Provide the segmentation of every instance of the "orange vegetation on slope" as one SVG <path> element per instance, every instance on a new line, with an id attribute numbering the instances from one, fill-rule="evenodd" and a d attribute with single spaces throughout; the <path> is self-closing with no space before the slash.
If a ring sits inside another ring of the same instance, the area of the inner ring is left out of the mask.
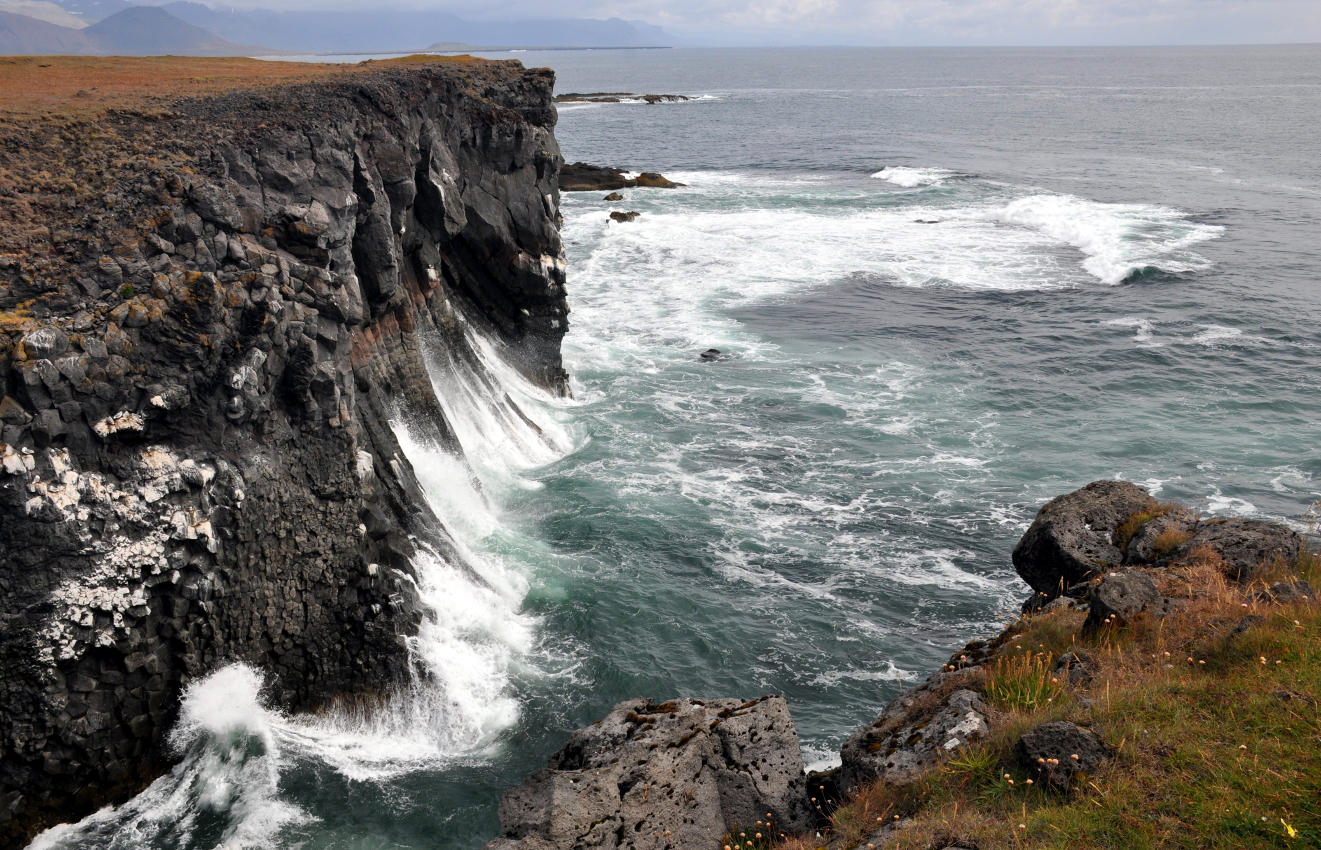
<path id="1" fill-rule="evenodd" d="M 35 116 L 45 114 L 95 114 L 111 109 L 144 109 L 163 99 L 219 93 L 235 89 L 251 89 L 271 85 L 346 76 L 381 67 L 381 61 L 352 64 L 273 61 L 240 58 L 164 57 L 4 56 L 0 58 L 0 117 Z M 390 65 L 436 63 L 469 63 L 483 61 L 470 56 L 413 55 L 386 60 Z"/>

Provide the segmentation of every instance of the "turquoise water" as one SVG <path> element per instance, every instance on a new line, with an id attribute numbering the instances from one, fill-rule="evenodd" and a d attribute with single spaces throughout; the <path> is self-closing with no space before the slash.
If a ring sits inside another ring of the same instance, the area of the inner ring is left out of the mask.
<path id="1" fill-rule="evenodd" d="M 1124 477 L 1211 514 L 1234 512 L 1300 523 L 1317 495 L 1321 403 L 1316 392 L 1321 144 L 1306 117 L 1321 114 L 1321 48 L 1223 48 L 1163 50 L 707 50 L 523 54 L 525 63 L 555 66 L 562 90 L 677 91 L 700 99 L 672 105 L 565 106 L 557 133 L 567 159 L 666 172 L 686 189 L 625 191 L 637 222 L 611 224 L 599 192 L 563 196 L 572 326 L 564 345 L 574 399 L 545 399 L 501 365 L 498 350 L 475 339 L 487 367 L 474 373 L 437 355 L 432 374 L 472 468 L 427 444 L 424 423 L 395 423 L 439 513 L 462 546 L 464 564 L 419 563 L 435 613 L 417 644 L 420 682 L 381 718 L 285 718 L 261 706 L 257 671 L 229 668 L 215 691 L 248 695 L 234 709 L 201 686 L 187 698 L 195 721 L 180 733 L 181 769 L 131 805 L 47 840 L 46 846 L 220 846 L 476 848 L 495 835 L 498 795 L 538 768 L 569 734 L 627 697 L 787 695 L 810 764 L 828 764 L 845 736 L 1027 595 L 1008 561 L 1012 546 L 1042 501 L 1099 477 Z M 208 801 L 205 791 L 256 766 L 247 794 Z M 544 429 L 529 432 L 498 398 L 506 391 Z M 216 742 L 238 740 L 237 756 L 216 762 Z M 706 363 L 697 354 L 714 346 L 728 358 Z M 191 833 L 160 826 L 194 816 Z"/>

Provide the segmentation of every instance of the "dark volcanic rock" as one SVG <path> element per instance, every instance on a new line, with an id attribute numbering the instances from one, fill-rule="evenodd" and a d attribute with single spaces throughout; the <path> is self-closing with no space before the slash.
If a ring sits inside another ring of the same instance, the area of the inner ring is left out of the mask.
<path id="1" fill-rule="evenodd" d="M 676 188 L 685 185 L 667 179 L 663 175 L 653 172 L 644 172 L 633 178 L 627 177 L 624 170 L 579 162 L 562 165 L 559 174 L 559 188 L 563 191 L 607 191 L 638 187 L 655 188 Z"/>
<path id="2" fill-rule="evenodd" d="M 1117 481 L 1099 481 L 1048 502 L 1041 510 L 1014 550 L 1012 560 L 1019 575 L 1036 591 L 1053 598 L 1107 568 L 1123 564 L 1124 555 L 1115 544 L 1115 531 L 1121 523 L 1134 514 L 1154 508 L 1157 502 L 1146 490 L 1129 482 Z"/>
<path id="3" fill-rule="evenodd" d="M 625 223 L 634 221 L 642 214 L 636 211 L 612 211 L 609 215 L 610 220 L 620 223 Z"/>
<path id="4" fill-rule="evenodd" d="M 621 703 L 603 720 L 574 734 L 566 746 L 549 760 L 548 767 L 504 795 L 500 805 L 502 836 L 487 844 L 487 850 L 571 850 L 587 846 L 627 850 L 668 850 L 708 846 L 734 825 L 748 826 L 770 814 L 777 830 L 793 834 L 811 824 L 805 792 L 803 765 L 796 733 L 783 697 L 765 697 L 751 701 L 682 699 L 658 704 L 639 699 Z"/>
<path id="5" fill-rule="evenodd" d="M 711 348 L 704 351 L 699 354 L 699 359 L 710 362 L 728 359 L 728 355 L 724 354 L 720 349 Z"/>
<path id="6" fill-rule="evenodd" d="M 612 192 L 606 196 L 602 199 L 608 202 L 615 202 L 624 200 L 624 197 L 620 193 L 616 192 Z"/>
<path id="7" fill-rule="evenodd" d="M 411 564 L 415 538 L 448 552 L 451 544 L 428 507 L 388 422 L 402 408 L 447 441 L 450 432 L 427 375 L 423 345 L 446 346 L 451 357 L 470 358 L 464 321 L 502 341 L 516 367 L 553 392 L 565 388 L 558 347 L 565 329 L 564 260 L 556 225 L 558 150 L 553 136 L 552 75 L 510 63 L 432 64 L 339 75 L 336 79 L 171 103 L 169 120 L 126 112 L 106 120 L 116 144 L 79 149 L 94 171 L 123 169 L 105 201 L 44 224 L 70 233 L 61 252 L 32 250 L 0 266 L 0 311 L 22 303 L 30 318 L 0 330 L 0 846 L 22 842 L 41 826 L 75 817 L 140 788 L 166 759 L 162 743 L 185 683 L 238 659 L 266 672 L 267 695 L 281 710 L 310 710 L 341 694 L 388 691 L 408 677 L 407 640 L 419 623 Z M 33 124 L 19 149 L 48 150 L 49 125 Z"/>
<path id="8" fill-rule="evenodd" d="M 859 788 L 880 778 L 895 783 L 909 782 L 968 744 L 983 739 L 989 732 L 986 708 L 979 693 L 961 686 L 973 682 L 977 672 L 974 667 L 958 671 L 937 673 L 921 686 L 898 697 L 870 724 L 854 733 L 842 747 L 839 785 L 847 791 Z"/>
<path id="9" fill-rule="evenodd" d="M 1092 632 L 1104 626 L 1121 626 L 1140 614 L 1147 613 L 1158 614 L 1163 612 L 1164 599 L 1149 576 L 1137 570 L 1125 570 L 1106 573 L 1091 590 L 1088 616 L 1083 626 L 1084 632 Z"/>
<path id="10" fill-rule="evenodd" d="M 1078 775 L 1092 773 L 1114 754 L 1114 750 L 1091 731 L 1066 721 L 1054 721 L 1039 726 L 1023 735 L 1016 744 L 1015 753 L 1023 768 L 1036 774 L 1040 783 L 1053 790 L 1066 793 L 1071 790 Z"/>
<path id="11" fill-rule="evenodd" d="M 1261 520 L 1237 518 L 1207 520 L 1198 524 L 1180 550 L 1180 554 L 1186 554 L 1204 546 L 1215 551 L 1221 558 L 1226 576 L 1245 583 L 1255 578 L 1262 569 L 1280 561 L 1292 566 L 1298 558 L 1302 538 L 1294 531 L 1279 524 Z"/>

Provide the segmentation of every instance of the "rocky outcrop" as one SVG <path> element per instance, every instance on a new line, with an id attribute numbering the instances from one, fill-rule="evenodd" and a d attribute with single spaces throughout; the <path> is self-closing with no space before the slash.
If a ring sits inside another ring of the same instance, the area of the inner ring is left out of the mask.
<path id="1" fill-rule="evenodd" d="M 560 174 L 560 188 L 565 191 L 607 191 L 638 187 L 649 188 L 677 188 L 685 185 L 672 181 L 657 172 L 643 172 L 635 177 L 629 177 L 625 171 L 621 169 L 592 165 L 581 162 L 563 165 Z"/>
<path id="2" fill-rule="evenodd" d="M 418 540 L 444 551 L 449 541 L 428 509 L 387 420 L 403 409 L 422 415 L 442 441 L 450 435 L 424 369 L 425 346 L 446 346 L 455 359 L 471 358 L 464 330 L 469 322 L 495 337 L 529 378 L 555 392 L 565 389 L 558 344 L 565 330 L 564 258 L 555 223 L 558 198 L 551 73 L 509 63 L 439 63 L 349 71 L 332 80 L 170 103 L 168 115 L 125 113 L 106 118 L 114 144 L 81 149 L 87 182 L 100 174 L 105 194 L 93 205 L 62 204 L 57 193 L 32 193 L 29 207 L 48 219 L 23 245 L 10 240 L 0 263 L 0 817 L 0 846 L 132 792 L 161 768 L 163 733 L 171 726 L 182 685 L 226 661 L 243 660 L 266 671 L 269 696 L 284 710 L 312 709 L 341 694 L 388 690 L 408 675 L 406 640 L 418 625 L 410 559 Z M 73 152 L 42 134 L 66 132 L 60 124 L 37 122 L 14 131 L 21 150 Z"/>
<path id="3" fill-rule="evenodd" d="M 673 850 L 709 846 L 725 831 L 770 819 L 776 832 L 795 833 L 810 825 L 801 752 L 788 707 L 781 696 L 748 701 L 683 699 L 659 703 L 638 699 L 619 704 L 604 720 L 575 733 L 563 749 L 550 758 L 547 768 L 504 795 L 499 808 L 503 836 L 489 843 L 486 850 L 572 850 L 586 846 L 622 850 Z"/>
<path id="4" fill-rule="evenodd" d="M 687 96 L 672 94 L 642 94 L 622 92 L 596 92 L 592 93 L 565 93 L 555 97 L 555 103 L 601 103 L 644 102 L 649 105 L 664 103 L 684 102 L 693 99 Z"/>

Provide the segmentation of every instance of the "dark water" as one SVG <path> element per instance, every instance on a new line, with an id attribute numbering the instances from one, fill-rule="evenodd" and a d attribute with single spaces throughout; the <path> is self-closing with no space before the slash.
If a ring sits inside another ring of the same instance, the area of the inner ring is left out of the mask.
<path id="1" fill-rule="evenodd" d="M 535 440 L 440 362 L 435 380 L 489 499 L 476 496 L 457 460 L 406 440 L 442 515 L 469 549 L 470 567 L 428 563 L 420 569 L 438 615 L 417 649 L 432 678 L 387 718 L 281 718 L 259 708 L 255 672 L 229 668 L 218 691 L 250 695 L 236 710 L 199 687 L 187 702 L 198 721 L 179 734 L 183 767 L 134 804 L 51 839 L 51 845 L 200 846 L 477 848 L 495 834 L 497 796 L 536 769 L 567 735 L 627 697 L 787 695 L 810 763 L 828 761 L 845 735 L 1026 595 L 1008 560 L 1014 543 L 1042 501 L 1099 477 L 1125 477 L 1209 513 L 1247 513 L 1303 524 L 1321 476 L 1321 403 L 1316 390 L 1321 253 L 1321 47 L 1047 50 L 701 50 L 526 53 L 520 59 L 557 68 L 560 91 L 628 90 L 701 96 L 684 104 L 563 107 L 557 135 L 567 159 L 667 172 L 687 189 L 626 191 L 637 222 L 609 225 L 599 192 L 564 196 L 572 326 L 565 349 L 577 396 L 571 404 L 539 398 L 490 357 L 493 382 L 513 392 L 550 435 Z M 249 794 L 207 799 L 206 789 L 256 771 Z M 191 814 L 200 825 L 185 834 L 159 825 Z M 216 761 L 216 742 L 238 739 L 237 756 Z M 712 346 L 731 359 L 703 364 L 695 355 Z"/>

